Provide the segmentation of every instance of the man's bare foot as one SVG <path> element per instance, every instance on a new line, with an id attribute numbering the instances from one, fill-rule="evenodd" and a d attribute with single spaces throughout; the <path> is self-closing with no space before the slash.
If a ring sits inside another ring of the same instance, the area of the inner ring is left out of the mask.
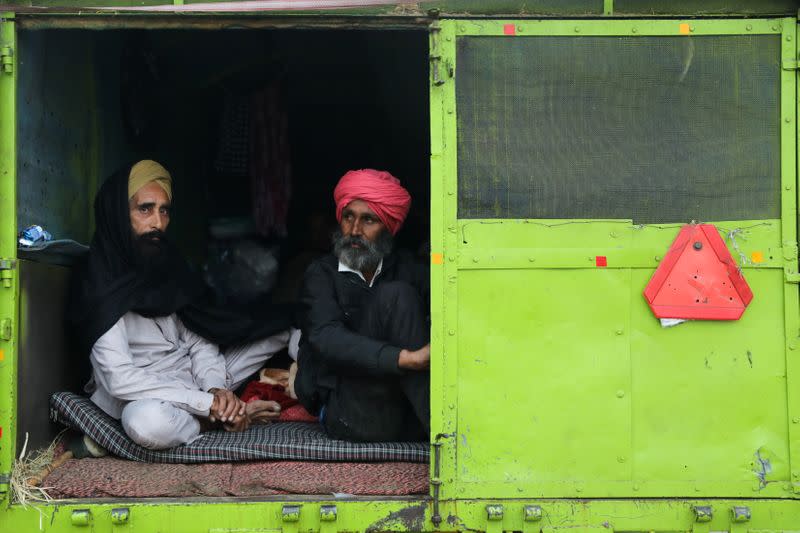
<path id="1" fill-rule="evenodd" d="M 257 400 L 252 400 L 246 404 L 246 415 L 251 424 L 264 424 L 276 419 L 280 416 L 281 409 L 279 404 L 275 401 Z"/>

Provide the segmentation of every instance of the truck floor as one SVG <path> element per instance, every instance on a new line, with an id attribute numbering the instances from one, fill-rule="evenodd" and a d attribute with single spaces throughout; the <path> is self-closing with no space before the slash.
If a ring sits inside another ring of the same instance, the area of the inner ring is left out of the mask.
<path id="1" fill-rule="evenodd" d="M 41 484 L 52 497 L 57 499 L 117 497 L 126 498 L 215 496 L 219 497 L 234 496 L 254 497 L 284 494 L 327 495 L 335 494 L 400 496 L 427 493 L 429 485 L 428 464 L 402 462 L 384 463 L 342 463 L 279 461 L 268 461 L 225 463 L 169 464 L 142 463 L 111 457 L 71 459 L 55 470 Z"/>

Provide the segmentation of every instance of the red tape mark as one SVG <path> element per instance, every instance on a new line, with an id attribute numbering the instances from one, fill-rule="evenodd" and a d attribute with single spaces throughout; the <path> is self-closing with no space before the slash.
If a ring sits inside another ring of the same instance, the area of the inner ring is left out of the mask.
<path id="1" fill-rule="evenodd" d="M 596 266 L 599 267 L 607 267 L 607 257 L 605 256 L 596 256 Z"/>
<path id="2" fill-rule="evenodd" d="M 505 35 L 516 35 L 516 26 L 513 24 L 505 24 L 503 27 L 503 31 Z"/>

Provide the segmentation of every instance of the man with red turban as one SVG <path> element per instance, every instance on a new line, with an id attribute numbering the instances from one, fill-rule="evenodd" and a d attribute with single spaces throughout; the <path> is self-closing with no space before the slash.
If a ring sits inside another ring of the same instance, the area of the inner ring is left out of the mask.
<path id="1" fill-rule="evenodd" d="M 318 415 L 328 434 L 335 438 L 358 441 L 392 441 L 429 440 L 429 365 L 430 355 L 428 314 L 429 276 L 427 268 L 415 262 L 410 254 L 393 251 L 393 237 L 400 229 L 411 207 L 411 197 L 399 180 L 386 171 L 365 169 L 347 172 L 334 189 L 334 198 L 339 229 L 333 235 L 333 253 L 312 263 L 306 273 L 301 299 L 303 305 L 302 336 L 295 389 L 301 403 L 311 412 Z"/>

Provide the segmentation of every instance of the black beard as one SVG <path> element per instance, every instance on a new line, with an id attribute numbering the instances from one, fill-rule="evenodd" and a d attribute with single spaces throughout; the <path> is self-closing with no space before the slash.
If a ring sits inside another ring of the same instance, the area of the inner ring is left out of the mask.
<path id="1" fill-rule="evenodd" d="M 333 249 L 334 253 L 340 262 L 351 269 L 361 272 L 374 272 L 382 259 L 392 251 L 393 243 L 393 235 L 387 230 L 382 231 L 376 239 L 371 242 L 361 237 L 343 235 L 339 228 L 332 235 Z M 351 246 L 358 243 L 361 248 Z"/>
<path id="2" fill-rule="evenodd" d="M 163 231 L 155 230 L 141 235 L 134 235 L 134 245 L 136 264 L 141 270 L 148 271 L 157 271 L 163 268 L 167 262 L 167 245 L 166 236 Z"/>

